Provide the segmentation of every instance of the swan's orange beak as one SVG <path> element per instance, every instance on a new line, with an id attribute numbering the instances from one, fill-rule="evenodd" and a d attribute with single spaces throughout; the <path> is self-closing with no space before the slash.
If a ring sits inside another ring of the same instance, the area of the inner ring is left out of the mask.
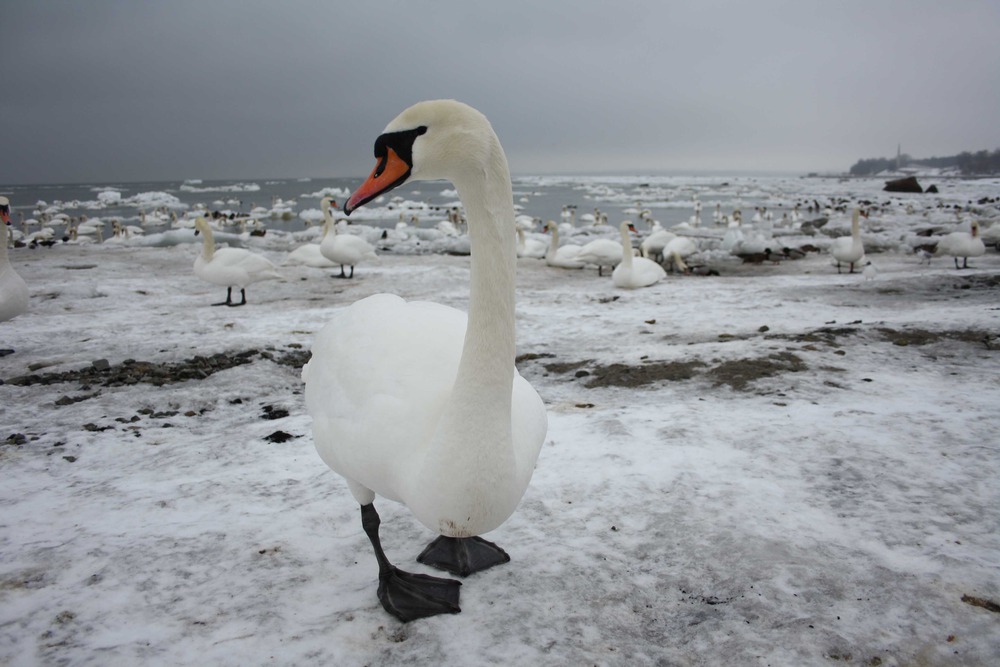
<path id="1" fill-rule="evenodd" d="M 365 204 L 385 192 L 401 184 L 408 177 L 411 167 L 406 161 L 399 157 L 390 146 L 386 151 L 385 156 L 380 158 L 376 166 L 366 180 L 351 196 L 343 207 L 344 214 L 348 215 L 357 208 Z"/>

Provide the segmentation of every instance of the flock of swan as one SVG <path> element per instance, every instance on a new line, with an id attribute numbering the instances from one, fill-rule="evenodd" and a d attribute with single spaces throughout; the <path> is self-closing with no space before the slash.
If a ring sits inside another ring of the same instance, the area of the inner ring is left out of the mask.
<path id="1" fill-rule="evenodd" d="M 515 369 L 515 280 L 518 257 L 537 258 L 554 268 L 577 269 L 593 265 L 600 276 L 609 268 L 614 286 L 625 289 L 647 288 L 665 279 L 664 261 L 682 270 L 697 245 L 690 239 L 662 229 L 653 230 L 635 249 L 633 222 L 620 222 L 619 239 L 599 238 L 584 244 L 559 244 L 560 225 L 550 220 L 545 226 L 548 244 L 527 236 L 517 220 L 507 159 L 495 133 L 484 115 L 459 101 L 441 100 L 417 103 L 394 118 L 375 141 L 376 167 L 342 207 L 345 216 L 404 184 L 425 180 L 448 180 L 454 185 L 466 215 L 470 260 L 468 313 L 431 302 L 408 302 L 392 294 L 376 294 L 338 310 L 315 337 L 311 359 L 301 371 L 315 445 L 321 459 L 343 478 L 360 508 L 360 518 L 378 567 L 378 598 L 386 611 L 403 621 L 460 611 L 460 581 L 407 572 L 394 566 L 382 547 L 376 497 L 401 502 L 437 537 L 420 555 L 418 561 L 461 577 L 510 561 L 502 547 L 479 537 L 503 524 L 517 507 L 529 483 L 547 430 L 547 412 L 539 395 Z M 203 244 L 193 266 L 196 277 L 228 290 L 224 301 L 214 305 L 243 306 L 249 284 L 281 277 L 277 266 L 260 254 L 243 248 L 216 247 L 216 231 L 203 215 L 193 222 Z M 375 246 L 332 219 L 333 198 L 322 198 L 323 223 L 321 240 L 298 248 L 292 255 L 300 263 L 326 269 L 340 267 L 339 278 L 352 279 L 356 266 L 377 258 Z M 28 307 L 28 288 L 8 262 L 6 241 L 0 250 L 0 321 L 19 315 Z M 860 210 L 854 209 L 850 236 L 836 239 L 828 249 L 838 268 L 864 266 L 867 280 L 876 275 L 860 240 Z M 938 252 L 966 261 L 986 252 L 976 222 L 969 232 L 955 232 L 938 240 Z M 0 217 L 9 225 L 10 201 L 0 196 Z M 746 240 L 732 234 L 732 247 Z"/>

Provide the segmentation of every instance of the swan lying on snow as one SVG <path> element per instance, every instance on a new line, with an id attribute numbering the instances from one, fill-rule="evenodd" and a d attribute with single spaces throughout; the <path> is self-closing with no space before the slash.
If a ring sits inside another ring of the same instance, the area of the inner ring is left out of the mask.
<path id="1" fill-rule="evenodd" d="M 662 266 L 650 259 L 643 257 L 634 257 L 631 243 L 630 232 L 636 232 L 635 228 L 629 221 L 623 221 L 620 226 L 621 242 L 623 250 L 622 260 L 614 270 L 612 276 L 613 284 L 618 288 L 633 289 L 650 286 L 657 283 L 665 277 L 666 273 Z"/>
<path id="2" fill-rule="evenodd" d="M 203 234 L 203 249 L 194 262 L 194 273 L 201 279 L 214 284 L 227 287 L 227 296 L 225 301 L 211 305 L 241 306 L 246 304 L 245 288 L 250 284 L 264 280 L 281 278 L 274 265 L 264 257 L 241 248 L 224 248 L 216 249 L 212 230 L 205 218 L 199 217 L 195 222 L 196 234 Z M 238 304 L 232 301 L 232 287 L 239 287 L 241 292 L 241 300 Z"/>
<path id="3" fill-rule="evenodd" d="M 956 269 L 963 268 L 968 268 L 967 261 L 969 257 L 979 257 L 985 254 L 985 244 L 979 236 L 979 225 L 977 221 L 971 221 L 970 232 L 958 231 L 946 235 L 939 240 L 936 249 L 936 254 L 945 254 L 953 257 Z M 959 267 L 958 258 L 963 258 L 963 265 Z"/>
<path id="4" fill-rule="evenodd" d="M 529 482 L 547 429 L 546 411 L 539 395 L 514 369 L 514 296 L 516 263 L 512 188 L 506 158 L 490 123 L 481 113 L 459 102 L 445 100 L 418 103 L 397 116 L 375 142 L 376 168 L 345 204 L 345 214 L 400 185 L 417 180 L 449 179 L 457 189 L 467 214 L 471 247 L 469 314 L 431 302 L 407 302 L 394 295 L 376 294 L 338 311 L 314 340 L 311 359 L 303 370 L 306 406 L 312 418 L 315 445 L 321 458 L 344 478 L 361 507 L 362 525 L 371 542 L 379 568 L 378 596 L 384 608 L 403 621 L 459 610 L 459 581 L 403 572 L 390 563 L 379 542 L 379 517 L 373 503 L 376 494 L 404 503 L 422 524 L 441 535 L 421 555 L 419 561 L 463 576 L 510 560 L 501 548 L 476 536 L 499 527 L 516 508 Z"/>
<path id="5" fill-rule="evenodd" d="M 559 246 L 559 227 L 555 222 L 550 220 L 546 224 L 545 230 L 551 233 L 552 237 L 545 257 L 547 265 L 558 268 L 571 269 L 580 269 L 584 265 L 576 259 L 582 247 L 575 244 L 568 244 L 563 246 Z"/>

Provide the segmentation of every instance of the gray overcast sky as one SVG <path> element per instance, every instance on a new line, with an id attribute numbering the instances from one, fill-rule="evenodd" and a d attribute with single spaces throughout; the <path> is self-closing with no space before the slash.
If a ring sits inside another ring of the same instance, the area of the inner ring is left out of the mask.
<path id="1" fill-rule="evenodd" d="M 97 182 L 157 179 L 363 176 L 370 170 L 374 137 L 401 109 L 423 98 L 454 97 L 476 106 L 493 121 L 516 174 L 681 170 L 845 171 L 857 158 L 893 156 L 898 142 L 916 158 L 1000 147 L 1000 2 L 971 0 L 690 2 L 463 0 L 258 1 L 254 0 L 86 1 L 2 0 L 0 48 L 0 183 Z"/>

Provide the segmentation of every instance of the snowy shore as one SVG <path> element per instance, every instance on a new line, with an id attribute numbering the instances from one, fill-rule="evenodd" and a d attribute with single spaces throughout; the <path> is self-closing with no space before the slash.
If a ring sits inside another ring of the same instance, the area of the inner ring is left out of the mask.
<path id="1" fill-rule="evenodd" d="M 805 665 L 989 665 L 1000 652 L 1000 616 L 975 602 L 1000 601 L 1000 421 L 1000 256 L 993 249 L 960 272 L 945 257 L 926 265 L 903 251 L 877 254 L 878 279 L 838 273 L 824 253 L 775 265 L 733 265 L 723 276 L 671 276 L 652 288 L 623 292 L 591 270 L 562 271 L 522 258 L 518 278 L 518 367 L 547 402 L 551 425 L 532 484 L 514 517 L 489 536 L 512 554 L 511 564 L 466 579 L 459 614 L 401 625 L 382 610 L 375 597 L 376 567 L 346 484 L 321 462 L 313 449 L 297 368 L 315 333 L 335 309 L 371 293 L 388 291 L 465 308 L 468 256 L 385 254 L 350 281 L 330 279 L 332 271 L 285 265 L 283 280 L 251 285 L 246 308 L 210 308 L 224 294 L 191 274 L 196 246 L 164 247 L 60 246 L 12 252 L 12 261 L 31 288 L 31 311 L 1 325 L 2 346 L 16 351 L 0 359 L 0 468 L 0 664 L 388 665 L 392 664 Z M 415 572 L 429 570 L 411 560 L 432 537 L 398 504 L 378 500 L 389 557 Z M 205 363 L 201 379 L 159 378 L 154 371 L 105 387 L 100 372 L 121 375 L 130 360 L 164 366 L 219 354 L 245 361 L 219 370 Z M 41 382 L 37 377 L 97 368 L 82 380 Z"/>

